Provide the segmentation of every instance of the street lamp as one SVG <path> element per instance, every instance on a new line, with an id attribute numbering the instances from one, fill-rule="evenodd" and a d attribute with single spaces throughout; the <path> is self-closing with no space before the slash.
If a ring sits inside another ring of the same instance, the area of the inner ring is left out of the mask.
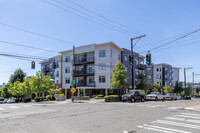
<path id="1" fill-rule="evenodd" d="M 185 88 L 184 93 L 185 99 L 187 95 L 186 92 L 186 70 L 194 68 L 192 67 L 187 67 L 189 68 L 184 68 L 184 76 Z"/>

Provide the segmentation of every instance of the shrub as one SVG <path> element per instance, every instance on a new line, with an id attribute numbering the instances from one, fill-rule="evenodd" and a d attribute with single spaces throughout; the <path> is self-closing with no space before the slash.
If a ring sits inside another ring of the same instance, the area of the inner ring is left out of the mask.
<path id="1" fill-rule="evenodd" d="M 40 102 L 44 100 L 42 97 L 35 97 L 34 100 L 36 102 Z"/>
<path id="2" fill-rule="evenodd" d="M 65 95 L 63 94 L 58 95 L 61 97 L 62 97 Z"/>
<path id="3" fill-rule="evenodd" d="M 95 98 L 96 96 L 97 95 L 93 95 L 92 98 Z"/>
<path id="4" fill-rule="evenodd" d="M 46 98 L 46 100 L 50 101 L 51 99 L 51 101 L 56 99 L 54 97 L 53 95 L 47 95 Z"/>
<path id="5" fill-rule="evenodd" d="M 116 102 L 120 101 L 120 96 L 116 95 L 109 95 L 104 97 L 106 103 L 107 102 Z"/>
<path id="6" fill-rule="evenodd" d="M 31 98 L 25 98 L 24 97 L 23 102 L 27 103 L 25 102 L 30 102 L 31 100 Z"/>
<path id="7" fill-rule="evenodd" d="M 100 94 L 98 95 L 97 95 L 93 98 L 98 99 L 104 98 L 104 95 Z"/>

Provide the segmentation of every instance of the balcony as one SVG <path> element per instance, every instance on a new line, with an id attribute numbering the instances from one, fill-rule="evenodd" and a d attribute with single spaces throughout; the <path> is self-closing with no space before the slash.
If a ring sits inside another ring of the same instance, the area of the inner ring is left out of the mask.
<path id="1" fill-rule="evenodd" d="M 143 70 L 145 70 L 145 65 L 141 64 L 138 64 L 138 69 Z"/>
<path id="2" fill-rule="evenodd" d="M 84 71 L 74 71 L 74 76 L 93 76 L 95 72 L 93 69 L 92 71 L 86 70 L 88 71 L 82 70 Z"/>
<path id="3" fill-rule="evenodd" d="M 77 83 L 76 86 L 79 87 L 95 87 L 96 86 L 95 82 L 93 83 Z"/>
<path id="4" fill-rule="evenodd" d="M 75 60 L 74 64 L 77 65 L 90 63 L 94 63 L 95 59 L 94 57 L 86 57 L 88 58 L 83 58 L 81 59 L 75 58 Z"/>
<path id="5" fill-rule="evenodd" d="M 49 72 L 49 67 L 45 67 L 41 70 L 44 72 Z"/>

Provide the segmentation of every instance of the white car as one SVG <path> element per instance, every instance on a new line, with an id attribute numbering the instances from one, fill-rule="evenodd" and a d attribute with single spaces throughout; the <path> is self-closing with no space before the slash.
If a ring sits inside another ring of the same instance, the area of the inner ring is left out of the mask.
<path id="1" fill-rule="evenodd" d="M 164 101 L 165 100 L 164 95 L 163 95 L 159 92 L 152 92 L 146 96 L 146 100 L 152 100 L 156 101 L 160 100 Z"/>
<path id="2" fill-rule="evenodd" d="M 15 103 L 15 100 L 14 99 L 10 99 L 6 102 L 9 103 Z"/>

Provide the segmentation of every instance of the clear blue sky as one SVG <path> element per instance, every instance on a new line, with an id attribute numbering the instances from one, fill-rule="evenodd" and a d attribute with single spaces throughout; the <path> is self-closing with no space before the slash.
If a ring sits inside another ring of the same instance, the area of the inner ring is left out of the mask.
<path id="1" fill-rule="evenodd" d="M 135 34 L 129 35 L 116 31 L 82 18 L 73 14 L 48 4 L 41 0 L 0 0 L 0 22 L 50 36 L 61 39 L 73 42 L 79 45 L 83 45 L 95 43 L 100 43 L 112 41 L 121 47 L 130 49 L 130 38 L 141 34 L 139 32 L 146 34 L 146 38 L 139 41 L 136 47 L 134 48 L 136 52 L 142 52 L 170 41 L 170 39 L 159 42 L 161 40 L 173 37 L 188 33 L 200 28 L 200 19 L 199 15 L 200 9 L 200 0 L 168 0 L 164 1 L 158 0 L 82 0 L 73 0 L 74 2 L 83 6 L 95 12 L 126 26 Z M 168 63 L 173 66 L 182 68 L 191 66 L 195 68 L 187 72 L 188 77 L 187 80 L 191 82 L 192 76 L 191 72 L 200 73 L 200 64 L 199 60 L 200 54 L 199 49 L 200 49 L 198 37 L 200 36 L 200 31 L 186 38 L 166 46 L 159 50 L 152 51 L 153 63 Z M 18 43 L 30 46 L 39 47 L 43 49 L 58 51 L 67 50 L 72 48 L 73 44 L 61 42 L 34 35 L 4 26 L 0 24 L 0 41 L 6 41 Z M 0 84 L 3 82 L 8 82 L 10 76 L 16 68 L 20 68 L 24 69 L 28 76 L 34 75 L 37 70 L 40 70 L 40 66 L 37 62 L 35 70 L 31 70 L 31 62 L 0 56 Z M 22 54 L 44 57 L 51 57 L 58 54 L 44 51 L 25 48 L 2 43 L 0 43 L 0 53 L 4 52 Z M 57 0 L 64 3 L 71 7 L 78 9 L 99 19 L 99 17 L 70 3 L 66 0 Z M 180 72 L 180 79 L 183 80 L 183 68 Z M 196 82 L 200 82 L 200 77 L 196 76 Z M 68 10 L 73 11 L 63 5 L 59 5 Z M 152 43 L 150 39 L 157 43 L 149 44 Z M 188 44 L 178 47 L 174 46 Z M 53 0 L 49 0 L 48 1 L 53 2 Z"/>

